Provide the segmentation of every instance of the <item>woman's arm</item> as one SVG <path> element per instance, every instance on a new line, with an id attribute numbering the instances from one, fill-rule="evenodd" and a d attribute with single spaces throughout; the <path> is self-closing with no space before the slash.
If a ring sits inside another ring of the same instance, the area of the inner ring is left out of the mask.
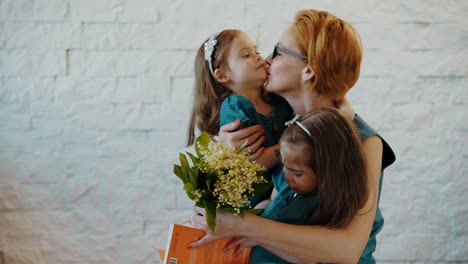
<path id="1" fill-rule="evenodd" d="M 248 216 L 245 227 L 242 231 L 244 235 L 269 246 L 277 249 L 287 255 L 296 257 L 300 262 L 317 261 L 345 262 L 356 263 L 361 255 L 368 241 L 375 215 L 377 207 L 379 183 L 381 171 L 382 143 L 380 138 L 376 136 L 365 141 L 362 146 L 365 154 L 367 166 L 367 173 L 369 177 L 369 194 L 368 199 L 365 205 L 357 214 L 349 225 L 344 228 L 338 229 L 334 229 L 318 226 L 299 226 L 289 225 L 271 221 L 265 221 L 261 218 Z M 275 232 L 268 232 L 271 230 L 275 230 Z"/>
<path id="2" fill-rule="evenodd" d="M 359 259 L 368 241 L 377 207 L 379 183 L 381 171 L 382 142 L 379 137 L 375 136 L 366 140 L 362 146 L 365 154 L 367 166 L 367 172 L 369 179 L 369 196 L 365 205 L 345 228 L 335 229 L 319 226 L 305 226 L 285 224 L 256 216 L 252 214 L 245 214 L 243 220 L 227 214 L 219 214 L 219 220 L 217 217 L 217 225 L 222 227 L 217 234 L 209 234 L 193 245 L 200 245 L 224 236 L 245 236 L 274 251 L 286 259 L 301 263 L 309 263 L 315 261 L 325 262 L 356 263 Z M 201 217 L 193 217 L 194 222 L 200 223 L 204 221 Z"/>

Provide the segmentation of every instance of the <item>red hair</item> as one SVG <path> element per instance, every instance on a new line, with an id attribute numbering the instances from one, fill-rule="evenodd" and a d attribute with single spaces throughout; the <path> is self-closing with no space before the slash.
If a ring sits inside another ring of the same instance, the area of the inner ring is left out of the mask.
<path id="1" fill-rule="evenodd" d="M 345 21 L 325 11 L 319 11 L 311 9 L 299 11 L 296 15 L 292 28 L 298 48 L 302 54 L 307 54 L 309 66 L 314 70 L 315 76 L 308 84 L 315 93 L 320 96 L 325 96 L 336 101 L 342 99 L 358 80 L 362 58 L 362 48 L 360 39 L 356 31 L 352 25 Z"/>

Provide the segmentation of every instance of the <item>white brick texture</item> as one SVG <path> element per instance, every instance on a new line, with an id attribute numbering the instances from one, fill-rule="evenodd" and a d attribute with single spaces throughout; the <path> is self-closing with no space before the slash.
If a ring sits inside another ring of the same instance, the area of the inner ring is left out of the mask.
<path id="1" fill-rule="evenodd" d="M 263 55 L 268 55 L 282 30 L 289 24 L 299 9 L 308 8 L 324 9 L 341 16 L 355 25 L 363 40 L 364 56 L 361 78 L 348 96 L 356 110 L 387 139 L 397 153 L 397 163 L 386 171 L 380 205 L 385 218 L 384 230 L 379 234 L 376 256 L 379 263 L 468 263 L 468 19 L 468 0 L 401 0 L 391 1 L 345 0 L 332 1 L 280 0 L 235 1 L 219 0 L 0 0 L 0 264 L 119 263 L 161 263 L 156 248 L 164 246 L 169 223 L 186 221 L 191 213 L 191 202 L 187 199 L 177 178 L 172 175 L 172 164 L 184 147 L 193 86 L 193 63 L 197 48 L 207 36 L 226 28 L 237 28 L 246 32 L 255 40 Z"/>

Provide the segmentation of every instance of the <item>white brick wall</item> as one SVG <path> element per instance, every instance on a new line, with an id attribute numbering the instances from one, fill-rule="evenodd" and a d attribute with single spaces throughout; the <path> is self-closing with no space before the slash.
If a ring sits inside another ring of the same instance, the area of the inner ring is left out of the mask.
<path id="1" fill-rule="evenodd" d="M 190 215 L 190 206 L 177 179 L 171 175 L 171 162 L 184 145 L 193 79 L 193 59 L 200 42 L 213 33 L 225 28 L 240 28 L 255 39 L 263 55 L 269 53 L 280 32 L 292 19 L 296 11 L 302 8 L 326 9 L 352 22 L 361 34 L 365 50 L 362 75 L 350 98 L 358 112 L 385 135 L 397 154 L 398 162 L 386 172 L 381 203 L 386 222 L 376 255 L 380 263 L 435 263 L 468 262 L 468 145 L 467 105 L 468 97 L 468 5 L 467 0 L 410 0 L 388 1 L 352 0 L 326 1 L 290 1 L 268 0 L 247 1 L 91 0 L 0 0 L 0 263 L 160 263 L 154 248 L 165 244 L 167 224 L 182 221 Z"/>

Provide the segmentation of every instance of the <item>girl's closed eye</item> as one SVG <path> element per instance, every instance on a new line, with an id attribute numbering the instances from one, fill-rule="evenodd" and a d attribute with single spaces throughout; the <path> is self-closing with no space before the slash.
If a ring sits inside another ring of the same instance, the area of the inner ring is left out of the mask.
<path id="1" fill-rule="evenodd" d="M 285 174 L 287 169 L 288 170 L 296 177 L 300 177 L 303 176 L 303 172 L 299 171 L 294 169 L 288 168 L 285 166 L 284 165 Z"/>
<path id="2" fill-rule="evenodd" d="M 253 56 L 253 55 L 257 56 L 261 54 L 256 50 L 252 50 L 250 51 L 245 51 L 242 55 L 243 58 L 249 58 Z"/>
<path id="3" fill-rule="evenodd" d="M 304 174 L 299 173 L 293 173 L 295 177 L 300 177 Z"/>
<path id="4" fill-rule="evenodd" d="M 294 176 L 299 178 L 300 177 L 304 174 L 303 173 L 302 171 L 294 170 L 290 169 L 290 170 Z"/>

